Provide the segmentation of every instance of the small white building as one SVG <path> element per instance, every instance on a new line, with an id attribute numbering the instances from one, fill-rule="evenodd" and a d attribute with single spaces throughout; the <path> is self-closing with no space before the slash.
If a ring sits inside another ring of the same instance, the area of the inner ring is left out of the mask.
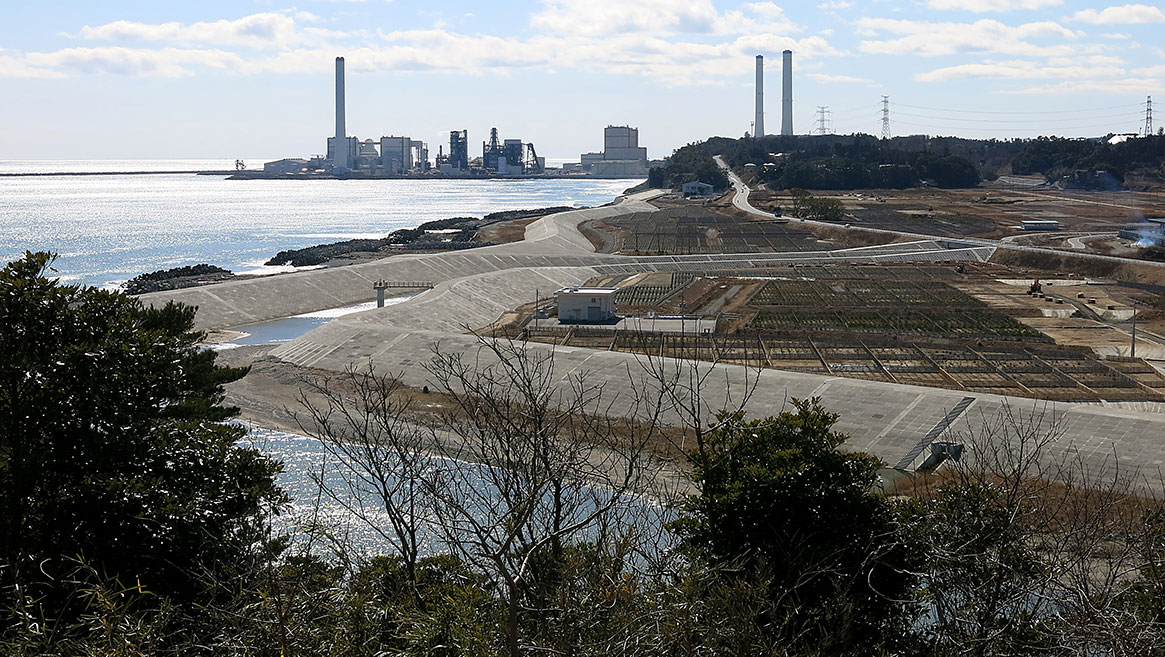
<path id="1" fill-rule="evenodd" d="M 589 322 L 594 323 L 611 321 L 616 318 L 615 295 L 619 288 L 607 287 L 582 287 L 574 286 L 560 289 L 555 292 L 558 309 L 558 318 L 560 322 Z"/>
<path id="2" fill-rule="evenodd" d="M 684 196 L 691 196 L 702 197 L 711 196 L 714 191 L 713 185 L 697 181 L 687 182 L 682 184 L 682 192 Z"/>

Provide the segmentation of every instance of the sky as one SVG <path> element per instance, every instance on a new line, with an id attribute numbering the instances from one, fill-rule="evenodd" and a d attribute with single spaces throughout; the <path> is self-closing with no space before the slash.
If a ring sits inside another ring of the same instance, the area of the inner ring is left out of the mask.
<path id="1" fill-rule="evenodd" d="M 347 132 L 365 139 L 399 134 L 428 142 L 433 156 L 452 130 L 468 129 L 472 155 L 494 126 L 502 137 L 533 142 L 540 156 L 575 159 L 580 152 L 601 150 L 603 126 L 632 124 L 653 158 L 713 135 L 739 137 L 752 128 L 755 55 L 766 56 L 766 127 L 771 135 L 780 128 L 780 52 L 794 51 L 794 131 L 882 134 L 884 107 L 888 108 L 891 133 L 1010 138 L 1041 135 L 1092 136 L 1143 130 L 1147 96 L 1160 97 L 1158 125 L 1165 125 L 1165 14 L 1160 5 L 1091 3 L 1062 0 L 825 0 L 798 2 L 695 0 L 529 0 L 512 2 L 379 0 L 101 0 L 0 1 L 0 159 L 287 157 L 321 153 L 333 128 L 333 68 L 336 55 L 347 58 Z"/>

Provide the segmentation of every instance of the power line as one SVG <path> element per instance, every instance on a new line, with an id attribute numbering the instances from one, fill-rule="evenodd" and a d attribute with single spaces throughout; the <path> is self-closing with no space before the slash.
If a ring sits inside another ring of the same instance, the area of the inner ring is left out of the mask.
<path id="1" fill-rule="evenodd" d="M 905 112 L 896 112 L 896 116 L 907 116 L 924 119 L 962 123 L 986 123 L 1019 124 L 1029 123 L 1040 124 L 1070 122 L 1077 122 L 1083 119 L 1092 120 L 1115 119 L 1123 118 L 1130 119 L 1134 114 L 1127 112 L 1106 115 L 1083 117 L 1078 116 L 1055 118 L 1033 119 L 981 119 L 962 117 L 952 117 L 917 114 Z"/>
<path id="2" fill-rule="evenodd" d="M 1001 111 L 971 110 L 951 108 L 938 108 L 895 103 L 894 106 L 932 111 L 962 113 L 982 114 L 1019 115 L 1073 114 L 1078 114 L 1097 111 L 1105 111 L 1117 109 L 1130 109 L 1134 107 L 1139 108 L 1144 104 L 1140 103 L 1093 108 L 1065 110 L 1027 111 Z"/>
<path id="3" fill-rule="evenodd" d="M 949 125 L 937 125 L 914 121 L 905 121 L 899 120 L 898 124 L 905 124 L 910 126 L 914 126 L 932 128 L 940 130 L 961 130 L 975 129 L 977 126 L 967 126 L 953 127 Z M 979 129 L 1000 132 L 1038 132 L 1038 129 L 1033 127 L 1019 127 L 1015 128 L 995 127 L 983 127 Z M 1076 126 L 1059 126 L 1056 130 L 1065 131 L 1072 130 L 1091 131 L 1093 132 L 1097 129 L 1095 125 L 1078 125 Z"/>

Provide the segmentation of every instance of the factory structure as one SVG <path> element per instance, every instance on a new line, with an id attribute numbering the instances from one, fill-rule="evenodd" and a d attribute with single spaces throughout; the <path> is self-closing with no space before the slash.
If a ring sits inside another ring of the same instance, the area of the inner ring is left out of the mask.
<path id="1" fill-rule="evenodd" d="M 563 172 L 575 171 L 602 178 L 625 178 L 646 176 L 649 167 L 662 165 L 662 162 L 649 162 L 646 147 L 638 146 L 638 129 L 630 126 L 608 126 L 604 130 L 603 151 L 580 154 L 580 162 L 563 164 Z"/>
<path id="2" fill-rule="evenodd" d="M 790 137 L 793 133 L 793 99 L 792 50 L 784 50 L 782 54 L 782 117 L 780 135 Z M 752 134 L 756 138 L 765 137 L 764 112 L 764 58 L 759 53 L 756 57 L 755 80 L 755 113 Z"/>
<path id="3" fill-rule="evenodd" d="M 608 126 L 604 132 L 603 152 L 582 154 L 580 163 L 566 165 L 558 169 L 547 169 L 545 158 L 538 156 L 534 144 L 520 139 L 499 137 L 497 128 L 491 129 L 489 139 L 482 142 L 481 158 L 470 158 L 468 131 L 450 130 L 447 151 L 444 144 L 439 146 L 435 161 L 431 163 L 428 143 L 405 136 L 383 136 L 376 140 L 349 136 L 346 125 L 345 89 L 345 59 L 338 56 L 335 61 L 335 123 L 333 136 L 327 138 L 326 153 L 309 158 L 287 158 L 265 163 L 262 172 L 239 172 L 238 177 L 403 177 L 441 176 L 446 177 L 590 176 L 609 178 L 633 178 L 646 176 L 649 165 L 646 148 L 638 146 L 638 129 L 628 126 Z"/>

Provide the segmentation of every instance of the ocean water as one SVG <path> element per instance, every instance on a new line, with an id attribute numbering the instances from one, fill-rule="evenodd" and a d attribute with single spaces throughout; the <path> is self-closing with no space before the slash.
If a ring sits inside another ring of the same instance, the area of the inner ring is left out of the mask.
<path id="1" fill-rule="evenodd" d="M 327 557 L 338 543 L 362 557 L 394 554 L 391 525 L 376 487 L 355 474 L 361 469 L 343 456 L 327 449 L 320 441 L 309 437 L 257 427 L 250 427 L 240 446 L 251 447 L 282 462 L 284 471 L 277 476 L 277 483 L 289 494 L 290 506 L 275 522 L 276 531 L 291 534 L 298 547 Z M 609 516 L 625 532 L 640 531 L 641 553 L 662 552 L 674 545 L 674 536 L 664 529 L 675 517 L 673 511 L 652 498 L 627 496 L 618 512 Z M 427 471 L 440 471 L 474 487 L 495 502 L 499 500 L 485 466 L 436 456 L 421 457 Z M 426 556 L 448 551 L 445 535 L 438 527 L 434 510 L 428 498 L 419 500 L 413 512 L 418 524 L 420 553 Z M 576 519 L 594 511 L 594 504 L 609 501 L 609 493 L 602 489 L 585 488 L 575 500 L 579 505 L 568 510 Z M 500 519 L 476 495 L 461 498 L 465 508 L 472 509 L 478 523 L 499 523 Z M 552 502 L 551 494 L 546 494 L 533 513 L 545 519 Z M 326 531 L 329 540 L 314 538 L 308 527 Z M 594 539 L 593 529 L 587 529 L 573 538 L 583 540 Z M 395 464 L 385 464 L 390 482 L 400 481 L 392 474 Z M 629 568 L 646 565 L 633 556 Z"/>
<path id="2" fill-rule="evenodd" d="M 154 174 L 150 175 L 0 176 L 0 261 L 9 262 L 27 250 L 56 252 L 59 256 L 54 266 L 63 280 L 102 287 L 114 287 L 138 274 L 177 266 L 209 263 L 240 273 L 274 273 L 282 270 L 262 265 L 278 251 L 349 239 L 382 237 L 399 228 L 413 227 L 426 221 L 457 216 L 481 216 L 493 211 L 562 205 L 576 207 L 606 204 L 639 180 L 228 180 L 223 177 L 186 174 Z M 85 162 L 0 162 L 0 172 L 57 171 L 163 170 L 221 168 L 219 160 L 174 160 L 166 161 L 113 161 Z"/>
<path id="3" fill-rule="evenodd" d="M 53 266 L 63 280 L 111 288 L 138 274 L 174 266 L 210 263 L 238 272 L 273 273 L 281 269 L 261 265 L 281 250 L 346 239 L 383 236 L 397 229 L 452 216 L 480 216 L 494 211 L 552 206 L 593 206 L 608 203 L 639 180 L 406 180 L 230 181 L 222 177 L 183 174 L 0 176 L 0 263 L 16 259 L 26 250 L 55 252 L 60 255 Z M 281 529 L 299 535 L 300 523 L 321 523 L 370 554 L 389 552 L 385 536 L 350 513 L 353 505 L 369 504 L 364 511 L 375 525 L 381 519 L 371 505 L 375 500 L 321 498 L 313 475 L 322 472 L 331 485 L 339 485 L 342 468 L 314 439 L 254 427 L 246 441 L 287 464 L 279 480 L 293 499 L 291 512 L 282 519 Z M 102 161 L 0 161 L 0 173 L 24 173 L 222 170 L 233 168 L 234 160 L 106 160 Z M 364 305 L 256 324 L 243 330 L 247 334 L 219 348 L 286 341 L 342 313 L 362 310 Z M 426 535 L 426 553 L 439 549 L 435 533 Z M 246 160 L 252 169 L 263 160 Z"/>
<path id="4" fill-rule="evenodd" d="M 235 159 L 214 158 L 212 159 L 99 159 L 77 160 L 0 160 L 0 173 L 13 174 L 75 173 L 163 171 L 226 171 L 235 169 Z M 243 161 L 247 167 L 253 169 L 261 169 L 263 163 L 277 158 L 248 158 Z"/>

